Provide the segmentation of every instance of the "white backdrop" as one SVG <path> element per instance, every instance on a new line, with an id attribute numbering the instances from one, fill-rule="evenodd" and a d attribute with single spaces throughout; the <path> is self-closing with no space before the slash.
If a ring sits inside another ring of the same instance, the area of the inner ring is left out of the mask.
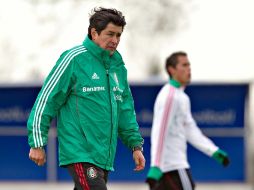
<path id="1" fill-rule="evenodd" d="M 111 0 L 78 0 L 74 1 L 62 0 L 46 0 L 42 1 L 30 0 L 10 0 L 8 1 L 0 1 L 0 44 L 0 83 L 27 83 L 36 82 L 41 83 L 52 67 L 62 51 L 82 42 L 87 32 L 88 22 L 88 15 L 91 9 L 96 6 L 114 7 L 122 11 L 126 17 L 127 23 L 119 49 L 125 59 L 130 81 L 144 81 L 151 78 L 151 71 L 154 66 L 158 69 L 156 78 L 166 79 L 166 75 L 163 69 L 166 56 L 177 50 L 187 51 L 192 65 L 193 81 L 229 81 L 238 82 L 254 80 L 254 39 L 253 35 L 254 31 L 253 19 L 254 15 L 254 0 L 192 0 L 187 2 L 183 0 L 140 1 L 132 0 L 127 1 Z"/>

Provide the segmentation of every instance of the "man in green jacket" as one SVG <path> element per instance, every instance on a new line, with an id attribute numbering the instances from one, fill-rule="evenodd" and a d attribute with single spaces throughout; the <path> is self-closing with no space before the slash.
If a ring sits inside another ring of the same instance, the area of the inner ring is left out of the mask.
<path id="1" fill-rule="evenodd" d="M 46 155 L 43 147 L 47 144 L 49 126 L 53 118 L 57 116 L 57 127 L 59 146 L 59 158 L 60 166 L 67 167 L 69 172 L 73 179 L 75 184 L 75 189 L 80 190 L 82 189 L 101 190 L 107 189 L 106 185 L 108 172 L 113 170 L 113 166 L 118 136 L 125 145 L 131 149 L 133 153 L 133 158 L 136 164 L 135 171 L 143 170 L 145 166 L 145 159 L 142 152 L 143 139 L 140 134 L 135 114 L 133 100 L 127 80 L 127 72 L 120 54 L 116 49 L 120 41 L 121 35 L 126 24 L 125 19 L 121 12 L 114 9 L 99 8 L 94 11 L 90 18 L 90 24 L 88 30 L 88 35 L 82 44 L 66 51 L 62 54 L 46 79 L 31 111 L 27 126 L 28 130 L 28 139 L 30 147 L 29 158 L 41 167 L 46 161 Z"/>

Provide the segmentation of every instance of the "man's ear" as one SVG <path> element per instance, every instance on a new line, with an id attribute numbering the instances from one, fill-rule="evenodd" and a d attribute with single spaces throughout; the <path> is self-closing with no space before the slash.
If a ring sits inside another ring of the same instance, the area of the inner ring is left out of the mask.
<path id="1" fill-rule="evenodd" d="M 175 68 L 171 66 L 170 66 L 167 68 L 168 72 L 169 73 L 173 76 L 175 72 Z"/>
<path id="2" fill-rule="evenodd" d="M 97 38 L 98 34 L 95 28 L 92 28 L 91 31 L 92 40 L 95 40 Z"/>

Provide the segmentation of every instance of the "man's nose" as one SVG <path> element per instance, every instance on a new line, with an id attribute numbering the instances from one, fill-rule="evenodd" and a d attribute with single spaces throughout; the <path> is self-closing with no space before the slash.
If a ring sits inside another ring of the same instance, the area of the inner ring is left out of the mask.
<path id="1" fill-rule="evenodd" d="M 115 43 L 119 42 L 118 41 L 118 40 L 117 36 L 113 36 L 112 38 L 112 42 Z"/>

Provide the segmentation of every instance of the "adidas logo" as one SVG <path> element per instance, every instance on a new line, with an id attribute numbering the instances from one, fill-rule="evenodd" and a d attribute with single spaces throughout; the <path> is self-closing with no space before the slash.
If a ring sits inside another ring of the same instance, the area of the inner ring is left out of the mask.
<path id="1" fill-rule="evenodd" d="M 92 78 L 92 79 L 97 80 L 99 79 L 99 76 L 95 73 L 93 73 Z"/>

